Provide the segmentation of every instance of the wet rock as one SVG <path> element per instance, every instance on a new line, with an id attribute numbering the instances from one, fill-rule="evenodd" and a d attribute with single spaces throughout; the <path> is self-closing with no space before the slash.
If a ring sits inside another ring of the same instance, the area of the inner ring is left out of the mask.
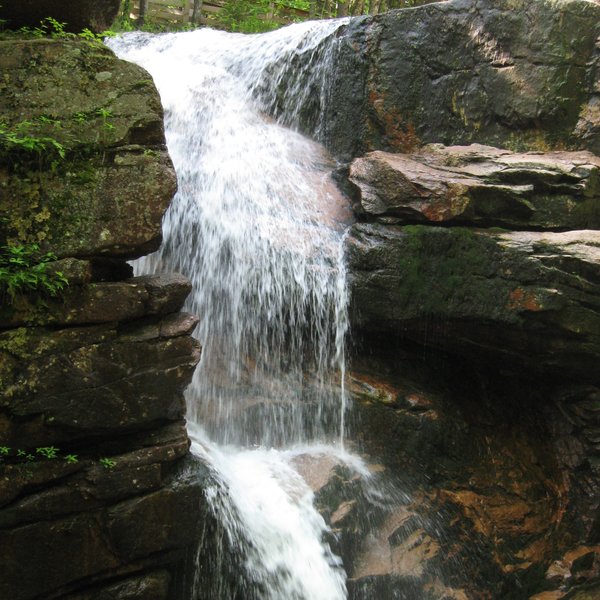
<path id="1" fill-rule="evenodd" d="M 147 593 L 159 594 L 156 598 L 173 597 L 165 594 L 165 587 L 171 595 L 176 587 L 169 582 L 187 560 L 193 560 L 200 524 L 199 514 L 202 510 L 202 494 L 199 481 L 172 478 L 157 491 L 108 506 L 84 498 L 84 508 L 73 515 L 34 522 L 28 525 L 2 530 L 0 545 L 5 560 L 0 567 L 1 574 L 0 591 L 3 597 L 23 600 L 38 596 L 71 597 L 69 593 L 85 587 L 105 587 L 129 593 L 126 598 L 148 598 Z M 169 576 L 162 575 L 159 579 L 137 575 L 137 582 L 113 584 L 111 574 L 130 571 L 136 574 L 149 569 L 169 565 Z M 105 597 L 94 591 L 84 591 L 74 597 Z M 38 571 L 36 577 L 29 577 L 31 564 L 44 565 Z M 99 585 L 107 578 L 109 585 Z"/>
<path id="2" fill-rule="evenodd" d="M 122 328 L 112 324 L 103 326 L 63 329 L 52 332 L 42 329 L 23 329 L 3 335 L 6 344 L 1 358 L 7 372 L 3 376 L 3 393 L 0 408 L 8 418 L 2 434 L 7 446 L 18 445 L 25 436 L 29 446 L 74 440 L 89 435 L 128 432 L 162 422 L 181 420 L 184 412 L 183 390 L 190 380 L 200 354 L 198 343 L 189 336 L 190 327 L 196 323 L 183 314 L 179 320 L 183 328 L 167 330 L 171 335 L 161 335 L 165 330 L 161 321 L 147 322 Z M 168 326 L 173 328 L 173 318 L 168 318 Z"/>
<path id="3" fill-rule="evenodd" d="M 354 160 L 350 167 L 349 179 L 358 188 L 359 198 L 358 212 L 366 218 L 383 222 L 410 223 L 461 224 L 538 229 L 596 229 L 600 227 L 600 159 L 588 152 L 516 153 L 480 145 L 447 147 L 440 145 L 431 145 L 410 155 L 375 152 Z"/>
<path id="4" fill-rule="evenodd" d="M 371 526 L 370 533 L 358 540 L 348 572 L 350 598 L 365 599 L 379 593 L 384 597 L 453 598 L 524 597 L 559 586 L 565 590 L 576 584 L 570 572 L 570 553 L 592 560 L 586 551 L 576 552 L 579 540 L 595 538 L 594 528 L 588 519 L 595 511 L 587 502 L 598 492 L 582 489 L 558 462 L 548 426 L 548 397 L 553 384 L 505 378 L 480 366 L 473 372 L 471 363 L 431 356 L 427 361 L 398 349 L 383 355 L 381 348 L 369 357 L 355 357 L 350 392 L 355 410 L 349 417 L 350 438 L 366 452 L 382 461 L 389 475 L 395 475 L 394 493 L 383 488 L 377 497 L 389 500 Z M 543 574 L 557 561 L 567 566 L 558 579 L 543 580 Z M 427 411 L 416 409 L 403 398 L 416 396 L 427 399 Z M 561 413 L 553 406 L 556 419 Z"/>
<path id="5" fill-rule="evenodd" d="M 38 297 L 24 295 L 11 305 L 0 308 L 0 326 L 17 326 L 26 324 L 62 326 L 67 325 L 97 324 L 131 320 L 146 316 L 165 315 L 180 309 L 191 289 L 190 281 L 177 274 L 165 274 L 156 276 L 142 276 L 118 282 L 101 282 L 78 286 L 76 281 L 69 280 L 69 284 L 57 299 L 46 299 L 41 304 Z"/>
<path id="6" fill-rule="evenodd" d="M 597 118 L 598 92 L 596 83 L 599 71 L 596 41 L 600 32 L 600 5 L 582 0 L 569 0 L 551 4 L 525 1 L 455 0 L 384 13 L 376 17 L 352 21 L 337 43 L 336 70 L 331 79 L 328 105 L 321 109 L 326 115 L 328 144 L 339 154 L 349 158 L 374 149 L 409 152 L 421 142 L 466 143 L 476 142 L 520 148 L 547 150 L 555 144 L 573 143 L 598 153 Z"/>
<path id="7" fill-rule="evenodd" d="M 380 225 L 359 224 L 352 227 L 347 243 L 352 298 L 351 305 L 354 332 L 389 333 L 461 355 L 501 359 L 506 364 L 526 365 L 538 371 L 560 370 L 563 375 L 577 375 L 589 381 L 598 381 L 597 362 L 600 355 L 600 312 L 598 283 L 600 274 L 600 232 L 590 230 L 559 233 L 478 231 L 460 228 L 437 228 L 426 226 L 388 227 Z"/>
<path id="8" fill-rule="evenodd" d="M 81 0 L 74 2 L 67 0 L 21 0 L 17 2 L 8 2 L 0 7 L 0 18 L 8 20 L 5 26 L 11 29 L 18 29 L 23 26 L 30 27 L 39 27 L 42 20 L 48 17 L 52 17 L 60 22 L 65 22 L 67 31 L 80 31 L 87 28 L 95 32 L 101 32 L 108 29 L 118 14 L 120 0 Z"/>
<path id="9" fill-rule="evenodd" d="M 140 598 L 147 600 L 168 600 L 169 589 L 169 585 L 171 577 L 168 571 L 160 570 L 136 577 L 130 577 L 116 583 L 94 589 L 86 592 L 65 596 L 63 600 L 114 600 L 114 598 L 119 598 L 119 600 L 137 600 Z"/>

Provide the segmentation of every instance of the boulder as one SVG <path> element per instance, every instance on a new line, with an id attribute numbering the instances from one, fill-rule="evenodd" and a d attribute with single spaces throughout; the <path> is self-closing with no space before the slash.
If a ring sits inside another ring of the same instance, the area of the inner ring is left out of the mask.
<path id="1" fill-rule="evenodd" d="M 523 229 L 600 229 L 600 159 L 589 152 L 517 153 L 481 145 L 447 147 L 437 144 L 408 155 L 376 151 L 354 160 L 350 165 L 349 178 L 357 191 L 356 211 L 362 218 L 387 223 L 465 224 L 486 227 L 492 226 Z"/>
<path id="2" fill-rule="evenodd" d="M 42 20 L 49 17 L 66 24 L 66 30 L 78 32 L 86 28 L 94 32 L 101 32 L 109 28 L 117 16 L 120 5 L 120 0 L 21 0 L 6 2 L 0 7 L 0 18 L 5 19 L 7 28 L 16 29 L 23 27 L 28 27 L 32 28 L 39 27 Z"/>
<path id="3" fill-rule="evenodd" d="M 0 210 L 10 218 L 0 224 L 0 241 L 27 243 L 35 242 L 60 257 L 105 257 L 134 258 L 157 249 L 161 239 L 161 219 L 176 189 L 175 173 L 165 148 L 160 99 L 149 74 L 138 66 L 118 59 L 103 45 L 58 39 L 0 40 L 0 67 L 6 75 L 0 84 L 0 122 L 19 139 L 34 138 L 45 144 L 44 151 L 25 152 L 18 144 L 0 149 Z"/>

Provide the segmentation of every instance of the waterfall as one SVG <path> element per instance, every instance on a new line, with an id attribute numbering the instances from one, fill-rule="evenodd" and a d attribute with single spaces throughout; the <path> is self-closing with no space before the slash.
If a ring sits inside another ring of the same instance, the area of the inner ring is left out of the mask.
<path id="1" fill-rule="evenodd" d="M 331 70 L 336 48 L 336 33 L 345 21 L 303 23 L 262 35 L 231 34 L 207 29 L 170 35 L 128 34 L 108 42 L 119 56 L 145 67 L 154 78 L 164 106 L 167 143 L 178 177 L 178 192 L 164 219 L 162 249 L 137 263 L 137 272 L 180 271 L 191 280 L 194 288 L 185 308 L 201 317 L 197 335 L 203 346 L 202 360 L 187 393 L 189 431 L 194 450 L 213 470 L 215 485 L 207 491 L 207 499 L 226 532 L 231 546 L 244 555 L 245 577 L 255 585 L 252 597 L 268 600 L 333 600 L 345 598 L 345 572 L 325 541 L 326 524 L 313 505 L 313 493 L 295 469 L 293 457 L 301 453 L 333 452 L 343 460 L 345 340 L 347 326 L 345 273 L 342 253 L 344 229 L 350 219 L 350 209 L 329 176 L 335 165 L 322 146 L 298 132 L 309 127 L 317 140 L 324 127 L 318 110 L 327 100 L 326 73 Z"/>

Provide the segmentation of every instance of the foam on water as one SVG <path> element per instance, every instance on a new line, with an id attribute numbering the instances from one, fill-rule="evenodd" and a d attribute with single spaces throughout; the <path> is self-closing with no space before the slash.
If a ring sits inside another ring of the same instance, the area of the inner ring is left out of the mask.
<path id="1" fill-rule="evenodd" d="M 300 444 L 329 444 L 324 451 L 342 453 L 345 404 L 343 387 L 347 297 L 342 242 L 349 209 L 330 178 L 333 162 L 322 147 L 294 130 L 308 104 L 316 111 L 314 136 L 319 136 L 318 108 L 327 94 L 326 77 L 336 46 L 336 34 L 343 20 L 300 24 L 267 34 L 248 36 L 208 30 L 166 35 L 130 34 L 108 42 L 121 57 L 142 65 L 153 75 L 164 105 L 167 143 L 178 177 L 178 191 L 163 223 L 164 242 L 159 252 L 138 262 L 137 272 L 180 271 L 190 278 L 194 289 L 185 309 L 201 317 L 197 333 L 203 347 L 202 359 L 187 394 L 189 430 L 194 442 L 193 450 L 212 466 L 216 485 L 206 493 L 215 515 L 222 520 L 233 546 L 244 547 L 246 574 L 260 585 L 262 599 L 332 600 L 346 598 L 345 573 L 324 539 L 326 524 L 313 506 L 313 494 L 297 472 L 288 447 Z M 303 69 L 292 67 L 297 56 L 303 55 Z"/>

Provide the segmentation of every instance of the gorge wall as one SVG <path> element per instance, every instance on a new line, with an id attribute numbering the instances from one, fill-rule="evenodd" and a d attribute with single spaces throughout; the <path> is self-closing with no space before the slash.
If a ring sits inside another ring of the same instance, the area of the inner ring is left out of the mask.
<path id="1" fill-rule="evenodd" d="M 127 261 L 157 248 L 161 238 L 161 220 L 176 188 L 175 175 L 165 147 L 160 100 L 150 77 L 142 69 L 119 60 L 100 43 L 74 39 L 8 39 L 0 41 L 0 122 L 3 128 L 0 170 L 0 242 L 3 259 L 17 256 L 24 264 L 3 262 L 9 273 L 34 276 L 38 258 L 52 252 L 40 277 L 52 284 L 61 272 L 69 284 L 54 295 L 41 289 L 31 292 L 17 285 L 12 296 L 4 284 L 0 317 L 0 557 L 0 597 L 13 600 L 63 598 L 135 598 L 153 600 L 189 597 L 198 541 L 202 526 L 202 470 L 190 470 L 183 393 L 201 353 L 198 343 L 191 337 L 197 318 L 179 311 L 191 286 L 179 275 L 133 278 Z"/>
<path id="2" fill-rule="evenodd" d="M 598 5 L 592 0 L 573 0 L 524 2 L 519 0 L 452 0 L 351 20 L 338 40 L 335 72 L 331 74 L 327 101 L 318 106 L 314 95 L 307 98 L 306 125 L 310 131 L 316 110 L 320 111 L 324 124 L 324 140 L 336 155 L 348 159 L 371 150 L 410 151 L 421 143 L 463 144 L 477 142 L 519 149 L 546 150 L 558 146 L 586 149 L 598 153 Z M 282 90 L 277 99 L 278 106 L 285 105 L 285 91 L 296 76 L 296 69 L 282 80 Z"/>

